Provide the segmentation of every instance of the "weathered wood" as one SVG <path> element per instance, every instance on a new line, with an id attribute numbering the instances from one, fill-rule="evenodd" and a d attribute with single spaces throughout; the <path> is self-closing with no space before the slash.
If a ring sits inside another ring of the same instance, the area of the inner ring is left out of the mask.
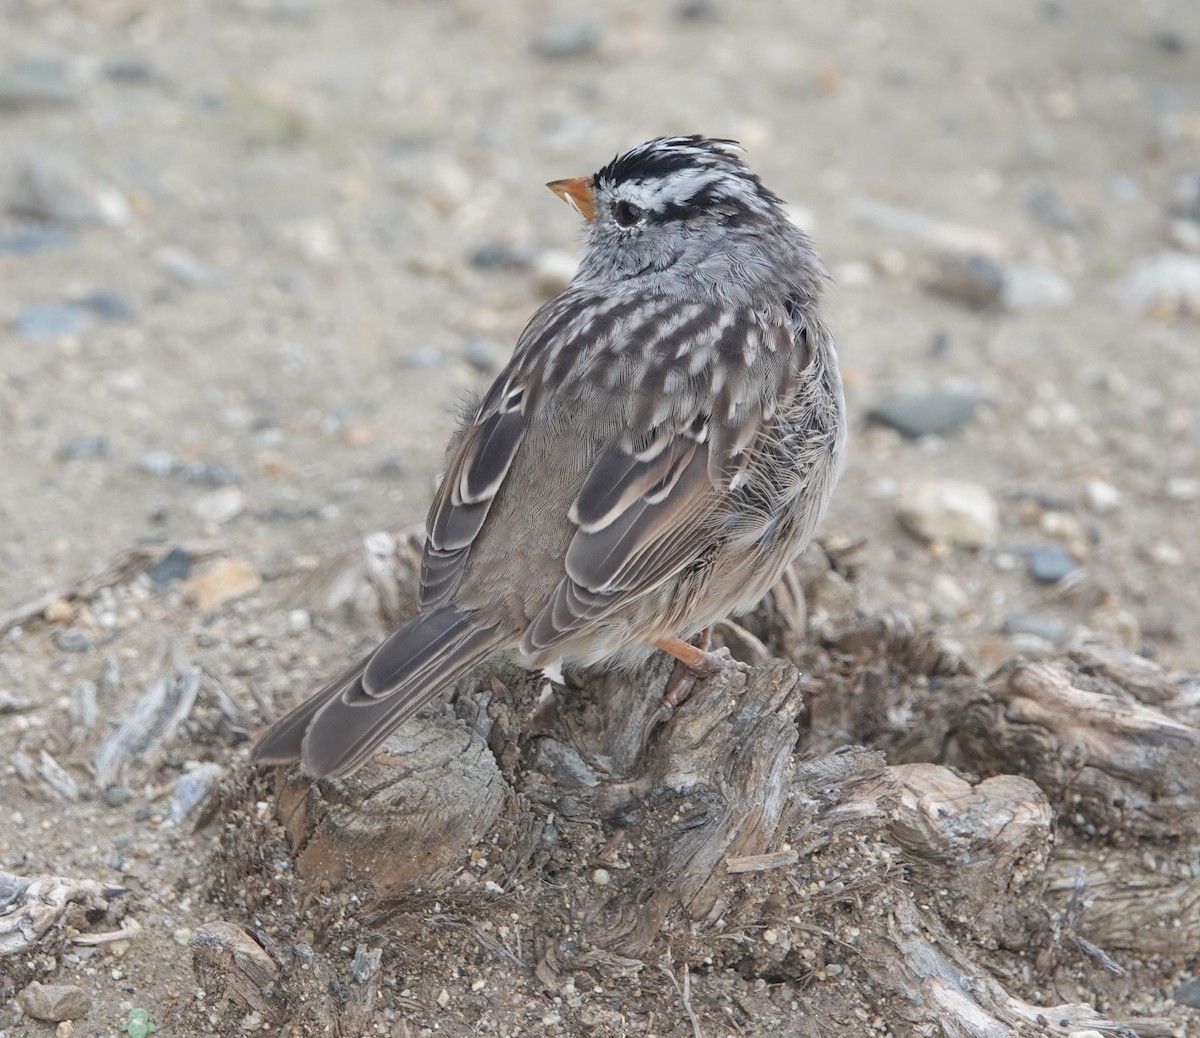
<path id="1" fill-rule="evenodd" d="M 756 612 L 716 629 L 755 669 L 706 680 L 674 711 L 660 705 L 673 663 L 657 657 L 635 671 L 567 671 L 564 686 L 496 662 L 479 670 L 390 739 L 381 754 L 352 779 L 311 784 L 296 773 L 275 777 L 276 815 L 296 859 L 296 877 L 272 865 L 281 851 L 243 851 L 255 831 L 269 843 L 268 822 L 226 794 L 227 831 L 219 892 L 259 909 L 271 899 L 290 898 L 319 942 L 316 953 L 263 949 L 276 969 L 282 1021 L 343 1034 L 361 1033 L 379 1002 L 413 1009 L 426 1027 L 425 1005 L 379 987 L 381 948 L 400 972 L 439 976 L 450 940 L 553 995 L 565 1026 L 627 1033 L 626 1016 L 591 1002 L 572 1015 L 556 994 L 588 975 L 620 1006 L 659 982 L 658 1004 L 677 1016 L 674 1033 L 710 1032 L 687 961 L 771 983 L 794 984 L 852 969 L 854 991 L 897 1034 L 990 1038 L 1082 1034 L 1181 1035 L 1172 1020 L 1117 1020 L 1085 1005 L 1038 1006 L 1015 996 L 989 971 L 992 959 L 1104 963 L 1104 948 L 1183 953 L 1196 946 L 1191 877 L 1162 868 L 1140 888 L 1153 902 L 1136 902 L 1113 860 L 1128 868 L 1134 837 L 1174 842 L 1180 869 L 1197 842 L 1198 741 L 1175 681 L 1123 654 L 1087 645 L 1054 662 L 1015 661 L 981 681 L 945 640 L 900 615 L 862 617 L 835 561 L 812 551 Z M 389 625 L 411 611 L 417 540 L 369 538 L 361 568 Z M 833 987 L 807 989 L 794 1034 L 828 1034 L 821 1013 L 845 1021 L 850 1012 Z M 1112 919 L 1090 893 L 1082 910 L 1062 884 L 1077 860 L 1054 839 L 1056 826 L 1080 843 L 1088 888 L 1112 907 Z M 1129 851 L 1097 851 L 1106 833 L 1131 843 Z M 860 738 L 908 763 L 888 766 L 879 749 L 846 745 Z M 322 933 L 340 950 L 338 966 L 320 946 Z M 260 778 L 241 797 L 252 804 L 262 797 Z M 1170 922 L 1171 896 L 1190 899 Z M 330 991 L 319 1019 L 311 1004 Z"/>
<path id="2" fill-rule="evenodd" d="M 209 998 L 219 1002 L 227 999 L 240 1009 L 258 1012 L 268 1023 L 280 1023 L 289 1016 L 283 990 L 279 985 L 279 967 L 263 945 L 240 927 L 224 921 L 215 921 L 198 927 L 188 942 L 193 956 L 193 969 L 200 984 Z"/>
<path id="3" fill-rule="evenodd" d="M 1194 874 L 1197 853 L 1195 840 L 1191 844 L 1113 848 L 1100 855 L 1090 846 L 1070 844 L 1058 850 L 1047 873 L 1046 898 L 1051 908 L 1066 912 L 1081 870 L 1085 909 L 1079 924 L 1083 937 L 1109 952 L 1126 950 L 1145 955 L 1171 955 L 1194 956 L 1200 945 L 1200 878 Z"/>
<path id="4" fill-rule="evenodd" d="M 95 924 L 118 922 L 115 901 L 129 891 L 125 888 L 93 880 L 69 878 L 48 875 L 22 876 L 0 870 L 0 1000 L 9 998 L 31 981 L 39 979 L 55 961 L 55 955 L 69 942 Z"/>
<path id="5" fill-rule="evenodd" d="M 973 786 L 943 767 L 930 764 L 912 764 L 890 768 L 901 784 L 901 796 L 889 832 L 912 857 L 912 876 L 926 897 L 934 899 L 942 919 L 966 927 L 985 948 L 1000 945 L 1023 947 L 1032 928 L 1030 915 L 1041 922 L 1038 905 L 1045 886 L 1045 871 L 1052 852 L 1054 820 L 1050 804 L 1040 789 L 1030 780 L 1013 775 L 994 776 Z"/>
<path id="6" fill-rule="evenodd" d="M 296 771 L 281 778 L 277 788 L 277 813 L 286 830 L 301 873 L 314 885 L 336 885 L 348 880 L 369 879 L 378 896 L 388 896 L 418 885 L 442 887 L 469 864 L 469 850 L 491 830 L 511 793 L 480 734 L 440 715 L 425 715 L 399 730 L 368 765 L 348 780 L 314 784 Z"/>
<path id="7" fill-rule="evenodd" d="M 1110 678 L 1098 684 L 1090 663 L 1082 667 L 1070 658 L 1033 662 L 1017 660 L 1001 667 L 955 714 L 951 722 L 946 762 L 990 774 L 1013 772 L 1029 776 L 1047 793 L 1063 821 L 1113 839 L 1196 837 L 1200 812 L 1200 730 L 1113 687 Z"/>

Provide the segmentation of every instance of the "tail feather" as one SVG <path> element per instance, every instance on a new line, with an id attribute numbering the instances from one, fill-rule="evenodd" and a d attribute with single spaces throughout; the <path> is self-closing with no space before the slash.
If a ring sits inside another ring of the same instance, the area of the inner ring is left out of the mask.
<path id="1" fill-rule="evenodd" d="M 447 686 L 500 647 L 504 639 L 495 627 L 478 627 L 473 614 L 448 605 L 416 616 L 393 634 L 377 649 L 268 729 L 255 746 L 253 757 L 256 763 L 275 764 L 301 760 L 306 772 L 315 777 L 345 775 L 357 769 L 389 734 Z"/>

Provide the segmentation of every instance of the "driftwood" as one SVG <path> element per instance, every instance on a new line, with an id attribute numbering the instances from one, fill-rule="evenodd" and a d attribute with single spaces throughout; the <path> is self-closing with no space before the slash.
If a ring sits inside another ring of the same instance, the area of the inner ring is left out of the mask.
<path id="1" fill-rule="evenodd" d="M 375 1011 L 458 1034 L 444 1013 L 460 999 L 464 1035 L 489 1002 L 450 990 L 443 961 L 486 962 L 512 991 L 530 985 L 554 996 L 553 1024 L 573 1034 L 732 1034 L 759 1020 L 760 1033 L 940 1035 L 992 1038 L 1032 1035 L 1182 1035 L 1182 1024 L 1165 1019 L 1121 1020 L 1082 1003 L 1041 1004 L 1011 982 L 1021 963 L 1102 971 L 1122 949 L 1184 953 L 1189 946 L 1163 937 L 1175 897 L 1191 898 L 1174 913 L 1194 952 L 1198 913 L 1194 879 L 1165 865 L 1140 887 L 1152 903 L 1138 907 L 1127 873 L 1103 864 L 1110 852 L 1129 853 L 1181 864 L 1196 857 L 1199 736 L 1179 706 L 1180 684 L 1130 656 L 1086 648 L 1054 660 L 1010 663 L 982 681 L 935 635 L 900 617 L 863 618 L 844 606 L 846 582 L 837 565 L 810 557 L 754 614 L 722 631 L 756 667 L 701 682 L 686 702 L 670 712 L 659 705 L 672 668 L 659 658 L 634 673 L 567 672 L 565 687 L 500 664 L 479 669 L 398 733 L 358 776 L 317 785 L 288 772 L 227 783 L 219 811 L 225 826 L 212 895 L 274 925 L 272 934 L 224 923 L 196 934 L 196 970 L 212 1002 L 305 1032 L 361 1033 Z M 366 565 L 390 621 L 411 602 L 412 540 L 375 541 Z M 773 1025 L 747 1003 L 760 984 L 792 986 L 798 999 Z M 706 994 L 740 977 L 751 994 Z M 807 641 L 791 625 L 808 622 Z"/>
<path id="2" fill-rule="evenodd" d="M 84 933 L 111 913 L 116 899 L 129 892 L 124 888 L 88 879 L 77 879 L 46 875 L 22 876 L 0 870 L 0 998 L 8 998 L 31 981 L 38 979 L 42 959 L 53 964 L 55 952 L 69 942 L 84 944 L 96 943 L 95 936 Z M 129 936 L 130 931 L 122 931 L 122 937 Z"/>

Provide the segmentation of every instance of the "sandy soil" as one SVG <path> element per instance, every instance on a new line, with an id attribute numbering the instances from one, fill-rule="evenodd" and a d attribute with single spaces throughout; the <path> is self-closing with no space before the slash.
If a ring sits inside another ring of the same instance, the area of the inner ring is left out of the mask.
<path id="1" fill-rule="evenodd" d="M 1140 259 L 1187 245 L 1170 212 L 1180 177 L 1200 168 L 1200 8 L 1189 2 L 1053 2 L 902 3 L 597 5 L 235 0 L 219 4 L 153 4 L 145 0 L 9 1 L 0 8 L 0 68 L 45 58 L 60 101 L 0 94 L 0 239 L 48 226 L 67 237 L 49 248 L 0 250 L 0 611 L 40 597 L 137 543 L 185 546 L 238 559 L 263 588 L 206 613 L 174 583 L 137 582 L 5 632 L 0 641 L 0 689 L 29 707 L 0 719 L 0 866 L 16 872 L 95 876 L 134 888 L 142 938 L 63 961 L 55 979 L 84 985 L 95 1001 L 76 1034 L 113 1034 L 131 1006 L 151 1006 L 164 1020 L 193 997 L 187 932 L 217 911 L 200 897 L 212 836 L 170 823 L 170 790 L 187 761 L 242 758 L 246 744 L 214 722 L 154 765 L 123 776 L 132 797 L 114 808 L 86 788 L 90 742 L 72 747 L 65 707 L 73 688 L 118 660 L 121 683 L 101 687 L 100 712 L 115 722 L 170 657 L 198 665 L 259 723 L 253 697 L 291 703 L 379 634 L 368 614 L 326 610 L 309 577 L 371 533 L 421 521 L 458 402 L 496 370 L 573 249 L 574 218 L 541 183 L 591 171 L 622 147 L 662 132 L 700 132 L 742 140 L 753 164 L 812 232 L 837 281 L 828 306 L 847 381 L 853 435 L 849 467 L 822 533 L 836 545 L 860 541 L 858 590 L 866 609 L 900 608 L 937 623 L 980 666 L 1097 628 L 1176 669 L 1200 669 L 1200 325 L 1195 314 L 1129 305 L 1118 290 Z M 872 202 L 927 217 L 938 240 L 963 227 L 1002 264 L 1031 265 L 1064 278 L 1071 297 L 1060 306 L 976 309 L 930 289 L 941 279 L 937 244 L 872 219 Z M 984 551 L 924 544 L 897 522 L 897 494 L 935 476 L 976 482 L 999 504 L 998 536 Z M 866 420 L 871 409 L 904 392 L 967 390 L 987 401 L 959 431 L 914 441 Z M 40 222 L 22 214 L 21 170 L 29 160 L 53 165 L 66 181 L 59 198 L 92 207 L 96 220 Z M 50 749 L 85 788 L 78 799 L 57 800 L 20 778 L 12 754 Z M 100 292 L 109 303 L 67 309 L 81 327 L 38 338 L 20 330 L 33 307 L 82 301 Z M 1025 554 L 1037 547 L 1067 547 L 1080 567 L 1063 586 L 1034 581 Z M 0 1013 L 0 1034 L 48 1033 L 51 1027 Z M 1179 977 L 1160 974 L 1160 999 Z"/>

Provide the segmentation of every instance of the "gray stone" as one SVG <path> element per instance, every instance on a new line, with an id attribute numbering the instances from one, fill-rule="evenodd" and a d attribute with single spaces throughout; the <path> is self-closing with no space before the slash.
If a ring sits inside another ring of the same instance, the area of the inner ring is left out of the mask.
<path id="1" fill-rule="evenodd" d="M 133 798 L 134 794 L 132 790 L 127 787 L 113 784 L 106 786 L 102 794 L 105 804 L 111 808 L 117 808 L 123 805 Z"/>
<path id="2" fill-rule="evenodd" d="M 182 823 L 203 801 L 217 779 L 224 772 L 221 766 L 212 762 L 204 762 L 196 765 L 177 780 L 170 808 L 170 819 L 177 824 Z"/>
<path id="3" fill-rule="evenodd" d="M 1195 1008 L 1200 1008 L 1200 977 L 1195 977 L 1177 987 L 1174 991 L 1172 996 L 1177 1003 Z"/>
<path id="4" fill-rule="evenodd" d="M 55 635 L 55 642 L 63 651 L 80 653 L 88 651 L 92 644 L 90 635 L 84 629 L 77 627 L 67 627 L 57 631 Z"/>
<path id="5" fill-rule="evenodd" d="M 966 424 L 974 414 L 982 400 L 972 394 L 952 391 L 935 391 L 900 395 L 882 403 L 868 413 L 868 419 L 888 426 L 911 438 L 952 431 Z"/>
<path id="6" fill-rule="evenodd" d="M 1005 278 L 1004 269 L 1000 263 L 984 254 L 948 256 L 941 261 L 936 276 L 929 286 L 932 291 L 973 308 L 982 309 L 999 305 L 1003 298 Z"/>
<path id="7" fill-rule="evenodd" d="M 1029 614 L 1012 614 L 1003 619 L 1002 632 L 1009 635 L 1033 635 L 1053 645 L 1060 643 L 1066 635 L 1066 627 L 1060 622 L 1052 619 Z"/>
<path id="8" fill-rule="evenodd" d="M 132 306 L 123 298 L 113 293 L 107 292 L 98 292 L 77 300 L 77 304 L 86 308 L 104 320 L 117 321 L 128 321 L 134 318 L 135 312 Z"/>
<path id="9" fill-rule="evenodd" d="M 63 247 L 73 243 L 73 236 L 55 228 L 45 227 L 35 227 L 5 235 L 0 235 L 0 254 L 17 255 L 31 255 L 40 252 Z"/>
<path id="10" fill-rule="evenodd" d="M 76 99 L 75 87 L 65 62 L 52 59 L 25 59 L 0 70 L 0 111 L 19 111 L 41 107 L 73 104 Z"/>
<path id="11" fill-rule="evenodd" d="M 1200 222 L 1200 170 L 1193 170 L 1182 175 L 1177 181 L 1171 205 L 1171 212 L 1177 216 L 1191 221 Z"/>
<path id="12" fill-rule="evenodd" d="M 75 439 L 67 443 L 56 452 L 56 458 L 60 461 L 107 456 L 109 449 L 109 444 L 107 438 L 100 436 L 89 436 Z"/>
<path id="13" fill-rule="evenodd" d="M 165 247 L 159 251 L 157 258 L 160 268 L 177 282 L 188 287 L 203 287 L 215 283 L 218 279 L 214 271 L 202 264 L 186 251 L 175 247 Z"/>
<path id="14" fill-rule="evenodd" d="M 1049 547 L 1038 547 L 1028 550 L 1028 560 L 1030 573 L 1035 580 L 1042 583 L 1056 583 L 1078 570 L 1078 564 L 1072 555 L 1061 547 L 1051 546 Z"/>
<path id="15" fill-rule="evenodd" d="M 1070 232 L 1076 232 L 1079 226 L 1073 210 L 1053 188 L 1047 188 L 1038 191 L 1029 197 L 1027 204 L 1030 212 L 1040 223 L 1053 228 Z"/>
<path id="16" fill-rule="evenodd" d="M 182 547 L 176 546 L 171 549 L 161 560 L 148 570 L 147 574 L 154 583 L 161 585 L 167 584 L 174 580 L 184 580 L 190 575 L 192 561 L 190 554 Z"/>
<path id="17" fill-rule="evenodd" d="M 18 169 L 16 182 L 8 198 L 8 208 L 18 214 L 46 221 L 69 224 L 101 223 L 112 226 L 124 225 L 130 218 L 130 208 L 123 194 L 116 188 L 92 177 L 66 159 L 48 155 L 32 155 L 22 160 Z"/>
<path id="18" fill-rule="evenodd" d="M 113 82 L 122 84 L 137 85 L 153 82 L 158 76 L 154 66 L 143 60 L 132 58 L 128 58 L 106 62 L 103 69 L 105 76 Z"/>
<path id="19" fill-rule="evenodd" d="M 535 252 L 527 247 L 516 247 L 500 243 L 489 243 L 479 248 L 472 254 L 470 262 L 473 266 L 484 269 L 504 268 L 511 269 L 526 269 L 531 266 L 536 256 Z"/>
<path id="20" fill-rule="evenodd" d="M 532 43 L 533 51 L 541 57 L 554 60 L 570 59 L 590 55 L 596 51 L 599 41 L 599 33 L 593 25 L 586 23 L 561 23 L 546 26 L 537 34 Z"/>
<path id="21" fill-rule="evenodd" d="M 1044 268 L 1018 265 L 1007 266 L 983 254 L 959 254 L 943 258 L 929 288 L 936 293 L 976 309 L 1001 308 L 1017 311 L 1026 309 L 1060 307 L 1069 304 L 1074 296 L 1069 285 L 1059 274 Z"/>
<path id="22" fill-rule="evenodd" d="M 89 315 L 83 307 L 68 303 L 55 303 L 32 307 L 18 314 L 12 321 L 12 327 L 18 333 L 28 338 L 41 341 L 50 341 L 66 335 L 77 334 L 86 328 L 89 322 Z"/>
<path id="23" fill-rule="evenodd" d="M 26 1014 L 39 1020 L 50 1022 L 57 1022 L 80 1019 L 87 1015 L 91 1007 L 91 996 L 83 989 L 74 985 L 42 984 L 35 981 L 22 992 L 20 998 Z"/>

